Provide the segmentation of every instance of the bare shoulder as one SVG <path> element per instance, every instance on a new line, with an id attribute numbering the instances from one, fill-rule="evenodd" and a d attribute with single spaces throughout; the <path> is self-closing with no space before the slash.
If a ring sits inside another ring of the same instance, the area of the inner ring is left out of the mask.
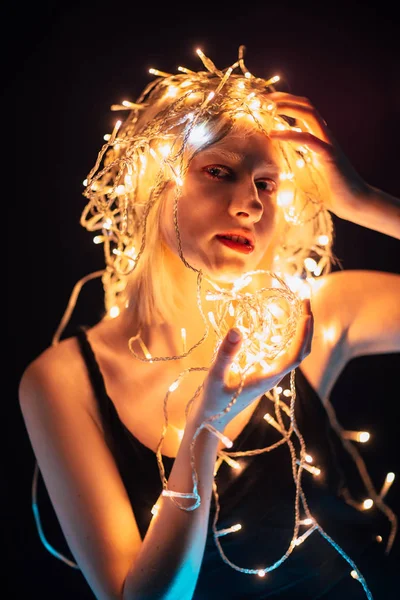
<path id="1" fill-rule="evenodd" d="M 398 300 L 400 293 L 400 276 L 389 272 L 362 270 L 350 270 L 333 272 L 316 280 L 312 297 L 311 306 L 314 317 L 314 333 L 311 352 L 302 363 L 301 368 L 321 398 L 328 396 L 343 370 L 350 360 L 358 356 L 399 351 L 400 345 L 400 304 Z"/>
<path id="2" fill-rule="evenodd" d="M 84 391 L 87 386 L 87 376 L 85 367 L 76 338 L 72 337 L 64 340 L 55 345 L 47 348 L 27 366 L 22 375 L 19 385 L 19 401 L 23 409 L 27 403 L 51 401 L 56 402 L 58 397 L 68 394 L 72 401 L 85 399 Z M 73 393 L 79 389 L 79 396 Z"/>
<path id="3" fill-rule="evenodd" d="M 311 307 L 314 318 L 314 341 L 324 340 L 325 346 L 329 341 L 333 344 L 338 343 L 343 335 L 345 324 L 345 305 L 343 291 L 348 282 L 348 278 L 349 272 L 340 271 L 331 273 L 321 277 L 314 282 L 311 300 Z"/>
<path id="4" fill-rule="evenodd" d="M 330 293 L 342 294 L 343 290 L 355 291 L 361 288 L 371 288 L 371 295 L 378 294 L 381 287 L 385 290 L 391 287 L 394 292 L 400 284 L 400 275 L 396 273 L 377 270 L 372 270 L 350 269 L 348 270 L 336 271 L 319 278 L 316 283 L 316 292 L 318 295 L 320 288 L 325 294 L 328 289 Z"/>
<path id="5" fill-rule="evenodd" d="M 317 280 L 312 303 L 318 311 L 320 318 L 330 318 L 333 313 L 339 316 L 343 328 L 348 328 L 365 307 L 382 306 L 382 300 L 387 306 L 397 305 L 400 291 L 400 275 L 390 272 L 367 270 L 348 270 L 333 272 Z"/>

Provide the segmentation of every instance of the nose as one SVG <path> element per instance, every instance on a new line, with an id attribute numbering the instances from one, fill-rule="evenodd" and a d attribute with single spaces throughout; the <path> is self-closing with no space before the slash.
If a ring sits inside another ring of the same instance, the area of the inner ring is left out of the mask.
<path id="1" fill-rule="evenodd" d="M 263 204 L 260 200 L 258 193 L 258 190 L 254 182 L 246 182 L 248 183 L 236 187 L 235 192 L 230 201 L 229 208 L 229 212 L 232 216 L 237 217 L 251 223 L 257 222 L 261 219 L 264 209 Z"/>

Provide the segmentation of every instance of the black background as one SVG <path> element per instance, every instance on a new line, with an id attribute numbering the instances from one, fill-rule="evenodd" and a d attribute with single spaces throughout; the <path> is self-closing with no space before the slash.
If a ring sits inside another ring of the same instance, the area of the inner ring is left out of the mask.
<path id="1" fill-rule="evenodd" d="M 285 90 L 311 98 L 358 171 L 372 184 L 400 197 L 399 140 L 400 96 L 398 25 L 387 2 L 365 7 L 301 3 L 294 8 L 285 3 L 242 3 L 237 9 L 227 3 L 164 4 L 158 8 L 149 3 L 85 3 L 80 6 L 42 2 L 22 8 L 20 4 L 2 21 L 9 38 L 3 53 L 3 128 L 3 145 L 2 193 L 8 208 L 8 277 L 3 279 L 8 293 L 8 310 L 4 315 L 8 325 L 7 368 L 10 374 L 2 412 L 6 442 L 4 461 L 7 477 L 3 495 L 7 501 L 2 523 L 6 531 L 7 598 L 94 598 L 80 574 L 50 555 L 39 541 L 30 506 L 34 459 L 19 410 L 17 396 L 18 381 L 27 363 L 48 346 L 64 311 L 74 284 L 83 276 L 102 267 L 102 251 L 78 222 L 84 203 L 82 181 L 92 167 L 106 132 L 110 134 L 118 114 L 110 111 L 111 104 L 135 99 L 152 77 L 147 73 L 150 66 L 174 73 L 180 64 L 198 71 L 202 65 L 194 50 L 199 47 L 222 69 L 235 62 L 240 44 L 247 46 L 246 64 L 253 73 L 264 77 L 280 74 Z M 388 470 L 399 471 L 399 353 L 361 357 L 349 362 L 331 395 L 341 422 L 348 429 L 370 430 L 373 439 L 360 449 L 378 489 Z M 399 241 L 334 217 L 336 236 L 334 251 L 345 269 L 369 269 L 400 273 Z M 83 289 L 70 325 L 95 323 L 101 312 L 100 284 L 91 281 Z M 39 500 L 47 538 L 56 549 L 69 556 L 42 484 L 39 486 Z M 386 499 L 398 513 L 400 504 L 397 480 Z"/>

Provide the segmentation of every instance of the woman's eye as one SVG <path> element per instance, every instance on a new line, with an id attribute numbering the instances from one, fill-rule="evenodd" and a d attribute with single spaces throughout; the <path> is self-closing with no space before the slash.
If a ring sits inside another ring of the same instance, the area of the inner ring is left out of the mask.
<path id="1" fill-rule="evenodd" d="M 220 180 L 226 180 L 233 181 L 235 176 L 233 171 L 230 168 L 223 165 L 211 165 L 203 168 L 203 170 L 207 175 L 213 179 Z M 263 192 L 272 193 L 276 190 L 276 184 L 274 180 L 270 179 L 265 179 L 261 180 L 257 180 L 255 184 L 258 189 Z"/>
<path id="2" fill-rule="evenodd" d="M 276 189 L 276 182 L 271 179 L 265 179 L 267 180 L 262 180 L 256 181 L 256 186 L 262 191 L 268 192 L 269 193 L 273 193 Z"/>
<path id="3" fill-rule="evenodd" d="M 232 172 L 226 167 L 219 165 L 210 165 L 212 166 L 208 166 L 203 169 L 206 174 L 213 178 L 218 179 L 226 179 L 232 176 Z"/>

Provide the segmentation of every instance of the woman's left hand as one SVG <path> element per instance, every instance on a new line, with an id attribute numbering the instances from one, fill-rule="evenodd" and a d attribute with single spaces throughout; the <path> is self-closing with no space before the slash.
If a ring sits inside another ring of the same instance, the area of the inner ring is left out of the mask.
<path id="1" fill-rule="evenodd" d="M 303 131 L 290 130 L 271 130 L 270 137 L 277 140 L 292 142 L 301 146 L 306 146 L 317 155 L 318 167 L 322 169 L 322 175 L 325 180 L 330 191 L 329 197 L 324 199 L 325 207 L 339 217 L 351 221 L 352 212 L 359 210 L 362 202 L 368 197 L 369 185 L 356 171 L 334 139 L 328 128 L 326 123 L 308 99 L 281 92 L 275 92 L 267 95 L 276 105 L 277 113 L 296 119 L 296 125 Z"/>

